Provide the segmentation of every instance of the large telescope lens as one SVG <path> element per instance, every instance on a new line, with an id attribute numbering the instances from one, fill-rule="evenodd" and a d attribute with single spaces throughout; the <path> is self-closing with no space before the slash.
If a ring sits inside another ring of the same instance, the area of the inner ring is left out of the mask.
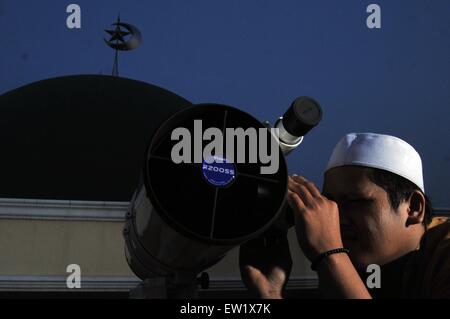
<path id="1" fill-rule="evenodd" d="M 147 153 L 142 180 L 131 203 L 130 212 L 125 231 L 127 258 L 132 270 L 143 279 L 156 275 L 165 276 L 180 272 L 188 272 L 197 273 L 209 267 L 218 261 L 230 250 L 236 246 L 263 233 L 279 216 L 284 206 L 287 186 L 287 170 L 283 154 L 277 146 L 278 169 L 272 174 L 261 174 L 261 167 L 267 165 L 257 158 L 256 162 L 250 162 L 250 156 L 246 162 L 230 161 L 226 149 L 220 154 L 214 155 L 228 161 L 210 166 L 203 160 L 195 162 L 195 158 L 198 154 L 198 147 L 202 150 L 211 141 L 203 138 L 203 132 L 211 128 L 219 128 L 223 135 L 223 145 L 226 145 L 227 129 L 267 129 L 262 123 L 248 114 L 232 107 L 214 104 L 203 104 L 188 108 L 177 113 L 162 125 L 151 140 Z M 189 133 L 191 145 L 189 150 L 193 162 L 175 164 L 172 154 L 173 149 L 181 140 L 173 138 L 172 134 L 182 127 L 181 132 Z M 264 143 L 270 144 L 275 137 L 267 132 Z M 256 143 L 248 137 L 246 143 Z"/>

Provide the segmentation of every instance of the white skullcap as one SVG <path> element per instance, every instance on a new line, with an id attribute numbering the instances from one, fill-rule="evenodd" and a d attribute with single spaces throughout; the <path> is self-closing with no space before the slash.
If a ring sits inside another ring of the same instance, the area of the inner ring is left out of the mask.
<path id="1" fill-rule="evenodd" d="M 403 177 L 415 184 L 425 193 L 424 187 L 421 158 L 417 151 L 408 143 L 394 136 L 370 133 L 351 133 L 344 136 L 335 147 L 327 166 L 326 171 L 332 168 L 341 166 L 354 165 L 382 169 L 393 173 Z"/>

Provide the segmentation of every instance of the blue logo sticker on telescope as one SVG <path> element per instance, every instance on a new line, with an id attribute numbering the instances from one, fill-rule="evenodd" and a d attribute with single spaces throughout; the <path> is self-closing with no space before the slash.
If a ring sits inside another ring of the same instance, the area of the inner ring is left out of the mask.
<path id="1" fill-rule="evenodd" d="M 215 186 L 226 186 L 234 180 L 236 172 L 234 164 L 229 162 L 224 158 L 219 156 L 215 156 L 207 160 L 203 160 L 202 165 L 202 173 L 206 180 L 211 184 Z"/>

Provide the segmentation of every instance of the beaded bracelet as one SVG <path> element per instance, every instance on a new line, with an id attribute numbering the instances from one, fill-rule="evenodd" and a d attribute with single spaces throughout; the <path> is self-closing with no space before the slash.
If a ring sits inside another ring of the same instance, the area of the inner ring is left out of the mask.
<path id="1" fill-rule="evenodd" d="M 321 254 L 312 262 L 311 267 L 312 270 L 315 271 L 317 270 L 317 265 L 325 258 L 333 254 L 340 253 L 349 253 L 349 250 L 345 248 L 336 248 L 338 249 L 333 249 L 328 251 Z"/>

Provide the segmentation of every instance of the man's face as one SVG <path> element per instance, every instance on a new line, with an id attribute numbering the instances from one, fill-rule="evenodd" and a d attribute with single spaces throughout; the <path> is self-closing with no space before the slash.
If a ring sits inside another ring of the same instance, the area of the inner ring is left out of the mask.
<path id="1" fill-rule="evenodd" d="M 325 175 L 323 191 L 324 195 L 338 204 L 340 214 L 341 234 L 344 246 L 350 250 L 350 256 L 356 267 L 361 268 L 373 263 L 381 265 L 393 260 L 404 254 L 404 242 L 403 231 L 407 217 L 400 211 L 406 208 L 401 204 L 398 210 L 394 211 L 390 204 L 387 192 L 382 188 L 371 181 L 367 176 L 368 168 L 353 166 L 344 166 L 331 169 Z"/>

